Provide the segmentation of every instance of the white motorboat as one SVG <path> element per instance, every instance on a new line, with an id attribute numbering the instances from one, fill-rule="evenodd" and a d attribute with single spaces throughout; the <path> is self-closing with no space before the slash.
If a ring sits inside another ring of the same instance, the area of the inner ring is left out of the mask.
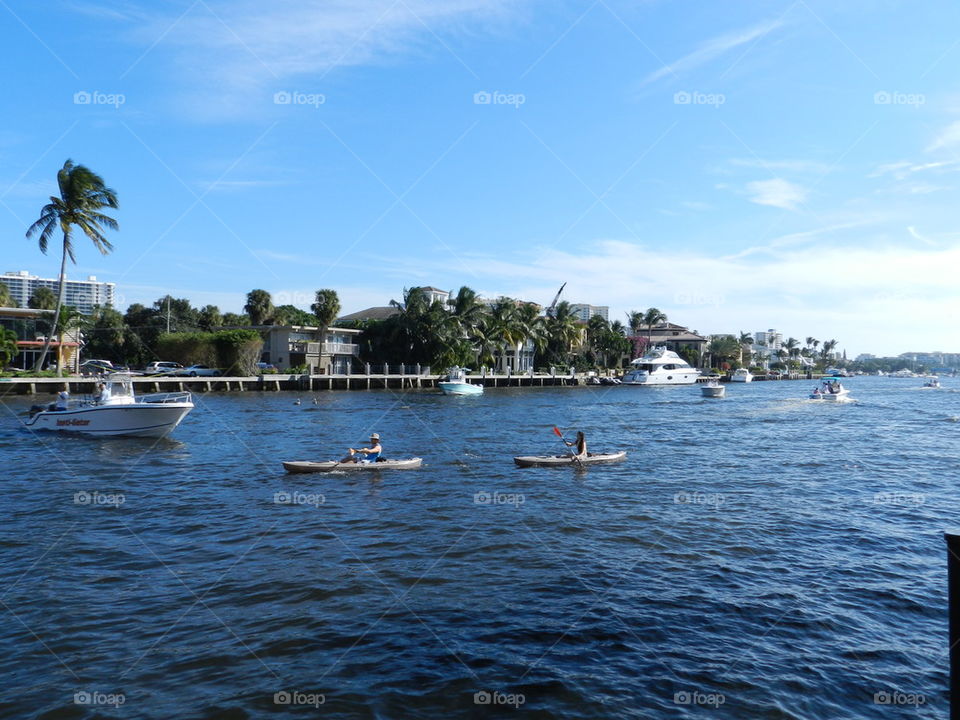
<path id="1" fill-rule="evenodd" d="M 814 388 L 810 395 L 810 399 L 831 402 L 844 402 L 848 400 L 849 390 L 843 387 L 839 378 L 824 378 L 821 386 Z"/>
<path id="2" fill-rule="evenodd" d="M 752 381 L 754 377 L 747 368 L 739 368 L 731 375 L 731 382 L 741 382 L 746 383 Z"/>
<path id="3" fill-rule="evenodd" d="M 713 398 L 722 398 L 725 394 L 725 387 L 720 384 L 718 380 L 714 379 L 701 385 L 701 392 L 704 397 Z"/>
<path id="4" fill-rule="evenodd" d="M 700 371 L 694 368 L 676 353 L 661 346 L 651 349 L 646 355 L 631 362 L 632 369 L 625 374 L 622 380 L 622 384 L 629 385 L 687 385 L 695 383 L 700 376 Z"/>
<path id="5" fill-rule="evenodd" d="M 438 382 L 438 386 L 446 395 L 478 395 L 484 393 L 484 386 L 470 383 L 467 379 L 465 368 L 454 367 L 449 369 L 446 381 Z"/>
<path id="6" fill-rule="evenodd" d="M 99 398 L 93 400 L 73 401 L 62 399 L 46 408 L 35 406 L 25 424 L 30 430 L 46 430 L 77 433 L 100 436 L 163 437 L 173 430 L 194 407 L 190 392 L 159 393 L 136 397 L 134 391 L 131 376 L 126 374 L 114 374 L 104 378 L 105 390 Z"/>
<path id="7" fill-rule="evenodd" d="M 932 376 L 924 383 L 923 388 L 931 388 L 938 389 L 942 387 L 938 377 Z"/>

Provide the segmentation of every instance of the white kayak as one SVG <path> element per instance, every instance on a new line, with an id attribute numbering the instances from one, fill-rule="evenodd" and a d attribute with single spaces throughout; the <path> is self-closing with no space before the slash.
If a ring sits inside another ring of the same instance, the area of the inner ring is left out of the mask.
<path id="1" fill-rule="evenodd" d="M 322 462 L 300 461 L 284 461 L 283 466 L 288 473 L 309 473 L 339 471 L 366 471 L 396 469 L 415 469 L 421 467 L 423 459 L 415 456 L 414 458 L 395 460 L 383 460 L 375 462 L 352 462 L 328 461 Z"/>
<path id="2" fill-rule="evenodd" d="M 589 453 L 586 458 L 578 460 L 569 454 L 552 456 L 520 456 L 514 457 L 514 462 L 520 467 L 564 467 L 571 466 L 578 467 L 584 465 L 621 462 L 626 456 L 626 450 L 614 453 Z"/>

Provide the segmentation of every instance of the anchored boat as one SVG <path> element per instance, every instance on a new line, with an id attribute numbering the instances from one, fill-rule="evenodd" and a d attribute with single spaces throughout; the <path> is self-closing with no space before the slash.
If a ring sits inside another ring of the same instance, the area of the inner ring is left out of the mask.
<path id="1" fill-rule="evenodd" d="M 457 367 L 449 368 L 447 379 L 438 383 L 438 387 L 447 395 L 478 395 L 483 393 L 484 389 L 482 385 L 471 384 L 467 379 L 466 374 L 466 369 Z"/>
<path id="2" fill-rule="evenodd" d="M 61 401 L 46 408 L 35 407 L 25 425 L 32 430 L 47 430 L 101 436 L 163 437 L 173 430 L 193 408 L 191 392 L 159 393 L 135 397 L 131 376 L 126 374 L 114 374 L 104 378 L 105 389 L 97 399 L 77 402 L 71 401 Z"/>
<path id="3" fill-rule="evenodd" d="M 551 456 L 520 456 L 514 457 L 514 461 L 518 467 L 567 467 L 571 466 L 578 467 L 584 465 L 614 463 L 624 460 L 626 456 L 626 451 L 611 453 L 588 453 L 587 457 L 579 459 L 571 454 Z"/>
<path id="4" fill-rule="evenodd" d="M 282 463 L 288 473 L 310 473 L 340 471 L 368 471 L 394 469 L 416 469 L 422 466 L 423 459 L 415 456 L 415 458 L 392 460 L 379 460 L 375 462 L 350 462 L 329 461 L 323 462 L 299 461 L 286 461 Z"/>
<path id="5" fill-rule="evenodd" d="M 700 376 L 700 372 L 676 353 L 661 346 L 654 348 L 644 356 L 631 362 L 632 369 L 623 376 L 622 384 L 629 385 L 657 385 L 694 384 Z"/>

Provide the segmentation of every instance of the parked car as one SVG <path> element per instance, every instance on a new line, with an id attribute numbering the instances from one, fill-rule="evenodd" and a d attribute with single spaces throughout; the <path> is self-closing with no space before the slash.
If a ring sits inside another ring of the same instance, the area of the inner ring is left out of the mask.
<path id="1" fill-rule="evenodd" d="M 79 367 L 81 374 L 85 376 L 98 375 L 106 374 L 118 371 L 113 365 L 111 361 L 95 359 L 89 359 L 82 362 Z"/>
<path id="2" fill-rule="evenodd" d="M 174 373 L 179 376 L 212 376 L 216 377 L 221 375 L 221 371 L 215 368 L 200 364 L 196 364 L 179 370 Z"/>
<path id="3" fill-rule="evenodd" d="M 156 361 L 148 364 L 144 371 L 144 375 L 155 375 L 162 374 L 169 375 L 176 374 L 178 371 L 184 369 L 182 365 L 178 363 L 169 361 Z"/>
<path id="4" fill-rule="evenodd" d="M 274 373 L 278 370 L 273 364 L 262 362 L 258 362 L 256 365 L 258 373 Z"/>

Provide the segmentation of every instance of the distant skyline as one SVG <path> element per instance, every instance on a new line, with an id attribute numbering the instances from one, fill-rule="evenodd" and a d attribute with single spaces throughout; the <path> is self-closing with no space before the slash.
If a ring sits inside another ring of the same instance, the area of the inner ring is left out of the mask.
<path id="1" fill-rule="evenodd" d="M 547 305 L 563 282 L 566 301 L 609 306 L 611 321 L 655 305 L 673 321 L 706 334 L 777 329 L 786 337 L 836 339 L 848 355 L 960 350 L 960 329 L 949 321 L 959 310 L 960 229 L 953 213 L 960 169 L 960 98 L 953 71 L 960 59 L 960 6 L 943 0 L 917 4 L 877 0 L 715 3 L 537 0 L 275 0 L 184 0 L 165 3 L 66 0 L 41 4 L 9 0 L 0 5 L 6 56 L 17 60 L 6 74 L 0 142 L 0 269 L 53 277 L 59 269 L 56 245 L 46 257 L 23 235 L 55 188 L 55 173 L 68 157 L 100 174 L 121 198 L 114 253 L 101 257 L 86 239 L 75 240 L 78 262 L 67 275 L 117 283 L 117 306 L 173 295 L 239 313 L 249 289 L 264 288 L 280 303 L 308 308 L 316 288 L 337 289 L 344 314 L 400 298 L 404 286 L 426 285 L 522 298 Z"/>

